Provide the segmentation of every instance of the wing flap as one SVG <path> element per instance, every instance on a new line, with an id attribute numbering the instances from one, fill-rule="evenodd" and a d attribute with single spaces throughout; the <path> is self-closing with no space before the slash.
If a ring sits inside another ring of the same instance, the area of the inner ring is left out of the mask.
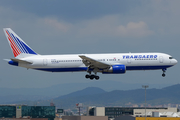
<path id="1" fill-rule="evenodd" d="M 96 60 L 91 58 L 84 55 L 79 55 L 79 56 L 83 61 L 83 63 L 87 66 L 93 66 L 95 68 L 104 69 L 110 67 L 110 65 Z"/>

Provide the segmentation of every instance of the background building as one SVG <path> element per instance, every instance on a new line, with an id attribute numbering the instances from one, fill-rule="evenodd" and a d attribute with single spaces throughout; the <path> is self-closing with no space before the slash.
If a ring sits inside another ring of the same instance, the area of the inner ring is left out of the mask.
<path id="1" fill-rule="evenodd" d="M 92 106 L 94 107 L 88 107 L 87 110 L 87 116 L 108 116 L 110 118 L 114 118 L 124 115 L 130 115 L 137 116 L 141 117 L 145 115 L 145 108 L 143 107 L 96 107 Z M 150 107 L 146 108 L 146 114 L 150 116 L 148 117 L 152 116 L 152 112 L 167 113 L 177 113 L 178 111 L 178 109 L 176 108 L 149 108 Z"/>
<path id="2" fill-rule="evenodd" d="M 18 105 L 0 105 L 0 118 L 23 118 L 27 117 L 34 118 L 48 118 L 48 120 L 54 120 L 55 116 L 55 106 L 34 106 Z"/>

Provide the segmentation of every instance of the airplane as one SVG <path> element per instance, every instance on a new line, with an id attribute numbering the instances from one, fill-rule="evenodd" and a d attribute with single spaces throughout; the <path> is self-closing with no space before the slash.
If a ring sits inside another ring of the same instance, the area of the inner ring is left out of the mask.
<path id="1" fill-rule="evenodd" d="M 162 70 L 163 72 L 162 76 L 165 77 L 165 73 L 167 69 L 168 68 L 173 66 L 177 64 L 178 61 L 175 59 L 170 55 L 163 53 L 155 53 L 157 52 L 151 53 L 129 53 L 97 54 L 83 54 L 51 55 L 41 55 L 36 52 L 30 47 L 10 28 L 3 28 L 4 32 L 9 43 L 11 49 L 14 55 L 14 58 L 8 59 L 8 63 L 11 65 L 22 67 L 29 69 L 33 69 L 38 70 L 52 72 L 79 72 L 86 71 L 88 74 L 85 75 L 85 78 L 90 78 L 91 80 L 96 79 L 97 81 L 100 77 L 96 74 L 99 72 L 103 74 L 123 74 L 127 72 L 125 71 L 138 70 Z"/>

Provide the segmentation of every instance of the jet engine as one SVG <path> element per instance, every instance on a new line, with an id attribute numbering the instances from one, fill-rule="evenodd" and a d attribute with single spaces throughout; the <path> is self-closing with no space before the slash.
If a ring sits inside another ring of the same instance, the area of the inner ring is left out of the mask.
<path id="1" fill-rule="evenodd" d="M 124 65 L 112 65 L 109 69 L 103 70 L 103 72 L 101 73 L 106 74 L 122 74 L 126 72 L 126 66 Z"/>

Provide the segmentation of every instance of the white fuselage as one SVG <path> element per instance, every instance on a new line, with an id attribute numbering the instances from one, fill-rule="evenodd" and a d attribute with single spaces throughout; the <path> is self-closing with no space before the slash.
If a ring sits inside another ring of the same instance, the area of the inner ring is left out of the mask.
<path id="1" fill-rule="evenodd" d="M 118 53 L 116 54 L 82 54 L 84 55 L 100 62 L 103 63 L 111 65 L 124 65 L 126 66 L 126 70 L 147 70 L 164 69 L 168 68 L 176 64 L 177 60 L 173 58 L 170 55 L 162 53 Z M 84 64 L 82 60 L 79 56 L 79 54 L 74 54 L 70 55 L 36 55 L 24 58 L 21 59 L 31 62 L 33 64 L 19 63 L 18 66 L 28 68 L 39 70 L 54 72 L 68 72 L 83 71 L 87 71 L 88 67 Z M 99 70 L 98 72 L 103 72 Z"/>

